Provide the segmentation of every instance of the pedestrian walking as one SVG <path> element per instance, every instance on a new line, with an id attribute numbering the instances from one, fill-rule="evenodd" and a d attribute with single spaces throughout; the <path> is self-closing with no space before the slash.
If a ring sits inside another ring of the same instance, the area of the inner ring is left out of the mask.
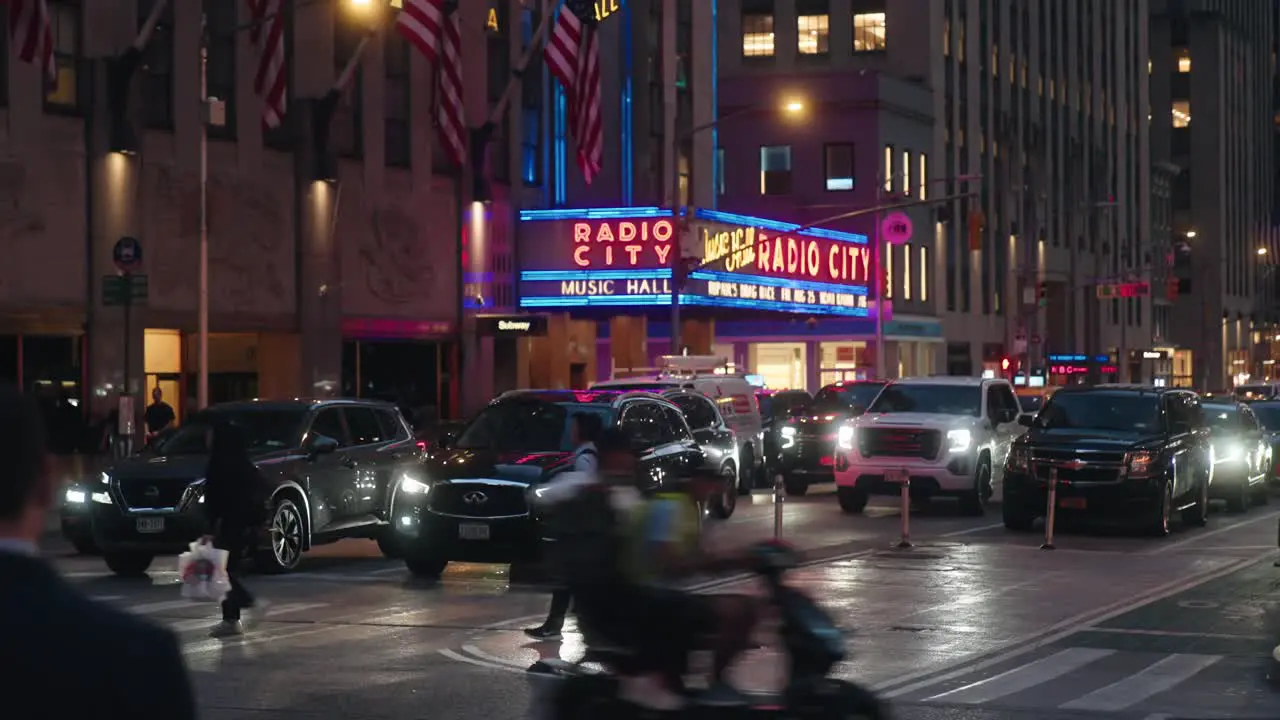
<path id="1" fill-rule="evenodd" d="M 594 481 L 599 469 L 599 462 L 596 444 L 603 430 L 603 423 L 599 415 L 584 412 L 573 414 L 570 424 L 570 442 L 574 446 L 572 471 Z M 553 640 L 560 639 L 564 623 L 572 602 L 572 595 L 568 589 L 562 586 L 554 590 L 548 616 L 542 625 L 524 630 L 527 635 L 537 640 Z"/>
<path id="2" fill-rule="evenodd" d="M 244 438 L 239 428 L 228 422 L 213 423 L 206 434 L 209 451 L 209 459 L 205 477 L 205 512 L 211 534 L 204 538 L 229 554 L 228 567 L 230 590 L 221 605 L 222 620 L 210 630 L 213 637 L 228 637 L 240 635 L 255 626 L 265 614 L 266 603 L 255 599 L 243 583 L 239 567 L 248 551 L 255 547 L 258 531 L 264 520 L 265 502 L 265 481 L 249 456 Z"/>
<path id="3" fill-rule="evenodd" d="M 6 459 L 0 477 L 0 638 L 0 697 L 5 697 L 6 717 L 42 720 L 107 717 L 143 720 L 195 720 L 196 705 L 181 649 L 174 633 L 143 618 L 94 602 L 66 581 L 38 553 L 36 543 L 44 528 L 46 514 L 60 493 L 59 483 L 51 471 L 46 430 L 37 403 L 12 388 L 0 390 L 0 455 Z M 68 676 L 75 676 L 75 691 L 66 692 Z"/>

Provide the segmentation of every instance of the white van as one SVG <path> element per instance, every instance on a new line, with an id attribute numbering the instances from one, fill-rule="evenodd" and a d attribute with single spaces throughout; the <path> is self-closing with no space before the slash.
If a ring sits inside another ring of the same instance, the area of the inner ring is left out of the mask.
<path id="1" fill-rule="evenodd" d="M 740 491 L 744 493 L 767 484 L 763 448 L 763 425 L 755 387 L 748 381 L 747 374 L 729 371 L 727 358 L 713 356 L 663 356 L 660 367 L 636 369 L 615 373 L 613 379 L 593 384 L 590 389 L 631 390 L 651 390 L 659 392 L 672 388 L 693 389 L 715 401 L 726 422 L 739 438 Z"/>

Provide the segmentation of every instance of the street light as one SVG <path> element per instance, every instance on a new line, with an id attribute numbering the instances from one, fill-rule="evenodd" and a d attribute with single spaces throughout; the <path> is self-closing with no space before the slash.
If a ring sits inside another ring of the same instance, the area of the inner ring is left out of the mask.
<path id="1" fill-rule="evenodd" d="M 1256 251 L 1258 256 L 1266 256 L 1268 253 L 1268 249 L 1265 247 L 1258 247 Z"/>
<path id="2" fill-rule="evenodd" d="M 1185 236 L 1189 239 L 1193 239 L 1197 236 L 1197 232 L 1194 230 L 1188 230 L 1185 232 Z"/>
<path id="3" fill-rule="evenodd" d="M 682 229 L 677 233 L 675 252 L 671 253 L 672 260 L 670 332 L 670 355 L 680 355 L 681 340 L 679 295 L 685 281 L 683 247 L 687 217 L 682 221 L 679 213 L 680 199 L 680 174 L 678 160 L 680 147 L 687 141 L 704 131 L 716 128 L 723 122 L 732 118 L 769 111 L 771 106 L 752 105 L 738 108 L 713 120 L 693 127 L 677 136 L 672 149 L 673 166 L 671 175 L 670 198 L 674 219 Z M 807 106 L 802 99 L 793 97 L 779 103 L 778 109 L 786 116 L 795 117 L 803 114 Z"/>

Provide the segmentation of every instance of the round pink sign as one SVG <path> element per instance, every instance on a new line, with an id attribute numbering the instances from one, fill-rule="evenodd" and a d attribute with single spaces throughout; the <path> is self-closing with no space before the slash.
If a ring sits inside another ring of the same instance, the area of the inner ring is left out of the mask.
<path id="1" fill-rule="evenodd" d="M 910 240 L 913 229 L 912 222 L 906 214 L 899 212 L 889 214 L 883 219 L 880 226 L 881 235 L 884 241 L 893 245 L 900 245 Z"/>

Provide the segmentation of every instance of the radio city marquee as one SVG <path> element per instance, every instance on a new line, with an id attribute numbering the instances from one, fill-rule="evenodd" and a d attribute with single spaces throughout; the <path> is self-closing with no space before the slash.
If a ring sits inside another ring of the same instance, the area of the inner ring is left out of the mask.
<path id="1" fill-rule="evenodd" d="M 871 276 L 872 258 L 865 236 L 821 230 L 799 230 L 793 225 L 733 214 L 698 209 L 686 220 L 690 237 L 684 246 L 701 261 L 690 274 L 681 294 L 682 304 L 810 313 L 867 316 L 867 280 Z M 682 223 L 666 211 L 655 208 L 527 211 L 521 213 L 520 303 L 523 308 L 664 305 L 670 303 L 672 262 L 677 257 Z"/>

